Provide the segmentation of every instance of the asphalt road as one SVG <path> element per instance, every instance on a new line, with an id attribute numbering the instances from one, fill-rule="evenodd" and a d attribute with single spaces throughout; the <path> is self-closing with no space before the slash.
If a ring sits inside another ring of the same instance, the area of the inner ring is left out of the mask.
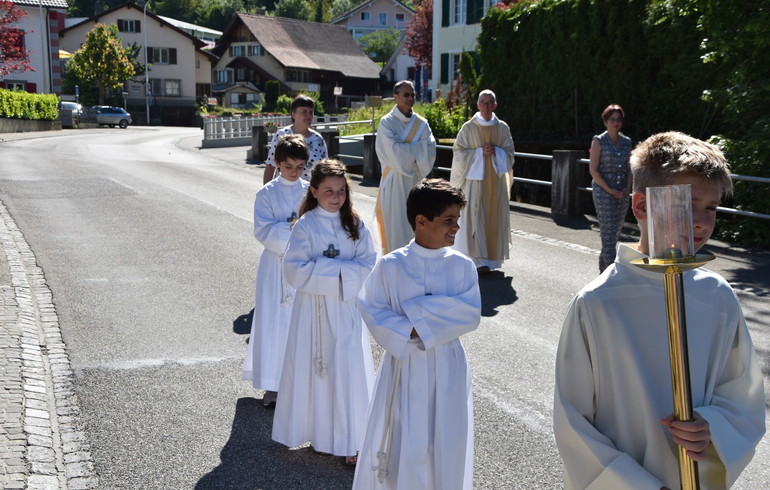
<path id="1" fill-rule="evenodd" d="M 250 233 L 253 197 L 262 180 L 262 167 L 244 162 L 246 148 L 199 150 L 202 131 L 195 128 L 128 128 L 66 131 L 41 138 L 0 138 L 0 197 L 30 244 L 52 290 L 63 336 L 70 354 L 83 419 L 101 488 L 213 489 L 260 488 L 350 488 L 354 472 L 338 458 L 316 456 L 308 447 L 288 449 L 270 440 L 272 412 L 261 407 L 261 394 L 239 378 L 253 309 L 255 263 L 261 249 Z M 599 236 L 587 220 L 571 220 L 558 226 L 543 210 L 515 204 L 512 211 L 513 255 L 503 271 L 482 278 L 483 320 L 478 331 L 463 338 L 474 376 L 476 438 L 475 483 L 476 488 L 561 488 L 561 466 L 551 430 L 554 357 L 563 314 L 572 295 L 597 274 Z M 710 265 L 734 284 L 739 295 L 770 387 L 770 256 L 717 245 L 718 258 Z M 754 459 L 735 487 L 741 489 L 770 488 L 770 438 L 764 438 Z M 356 208 L 364 217 L 372 216 L 376 188 L 358 179 L 353 199 Z"/>

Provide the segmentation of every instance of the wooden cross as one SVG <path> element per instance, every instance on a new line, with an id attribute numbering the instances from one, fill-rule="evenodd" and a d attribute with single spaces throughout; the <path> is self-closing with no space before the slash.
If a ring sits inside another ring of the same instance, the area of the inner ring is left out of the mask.
<path id="1" fill-rule="evenodd" d="M 340 252 L 339 250 L 335 248 L 333 244 L 329 244 L 329 245 L 328 249 L 323 252 L 323 256 L 330 258 L 334 258 L 338 256 Z"/>

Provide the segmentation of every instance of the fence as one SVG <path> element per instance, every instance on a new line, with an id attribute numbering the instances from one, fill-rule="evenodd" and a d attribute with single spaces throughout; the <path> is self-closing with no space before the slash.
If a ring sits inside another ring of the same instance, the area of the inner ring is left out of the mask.
<path id="1" fill-rule="evenodd" d="M 204 138 L 202 144 L 203 148 L 247 145 L 251 142 L 253 127 L 263 127 L 270 122 L 274 122 L 277 128 L 292 124 L 291 115 L 261 115 L 257 116 L 211 117 L 203 117 Z M 313 126 L 347 121 L 347 115 L 336 115 L 332 116 L 315 116 L 312 124 Z"/>
<path id="2" fill-rule="evenodd" d="M 516 152 L 514 157 L 546 161 L 551 163 L 551 181 L 533 179 L 517 176 L 514 182 L 542 186 L 551 187 L 551 214 L 575 216 L 580 214 L 579 193 L 592 192 L 592 188 L 581 184 L 589 160 L 582 157 L 583 151 L 565 150 L 555 150 L 551 155 Z M 380 164 L 375 149 L 376 134 L 370 133 L 353 136 L 339 136 L 338 125 L 372 123 L 368 121 L 352 121 L 328 124 L 319 123 L 317 129 L 325 139 L 330 156 L 341 159 L 349 166 L 361 166 L 364 179 L 379 179 L 381 174 Z M 267 135 L 263 127 L 255 126 L 252 131 L 252 147 L 246 158 L 263 162 L 267 153 Z M 721 213 L 770 220 L 770 215 L 720 206 L 716 210 Z M 738 181 L 749 181 L 770 184 L 770 178 L 758 177 L 732 174 L 732 179 Z M 451 168 L 435 163 L 433 171 L 449 173 Z M 437 145 L 437 151 L 451 151 L 453 147 L 445 145 Z M 341 146 L 348 142 L 345 148 Z"/>

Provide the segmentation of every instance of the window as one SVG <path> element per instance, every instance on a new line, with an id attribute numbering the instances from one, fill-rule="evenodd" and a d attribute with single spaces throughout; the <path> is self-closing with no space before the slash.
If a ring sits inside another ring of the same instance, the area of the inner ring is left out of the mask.
<path id="1" fill-rule="evenodd" d="M 17 90 L 23 91 L 25 90 L 25 86 L 24 82 L 9 81 L 5 81 L 5 88 L 8 90 L 12 90 L 10 91 Z"/>
<path id="2" fill-rule="evenodd" d="M 405 20 L 405 15 L 402 13 L 396 13 L 395 16 L 396 21 L 400 23 L 404 22 Z"/>
<path id="3" fill-rule="evenodd" d="M 248 55 L 249 57 L 260 56 L 264 56 L 264 50 L 262 46 L 258 44 L 253 44 L 255 45 L 248 45 L 247 49 Z"/>
<path id="4" fill-rule="evenodd" d="M 466 24 L 467 0 L 453 0 L 453 7 L 451 13 L 452 24 Z"/>
<path id="5" fill-rule="evenodd" d="M 175 79 L 164 79 L 163 82 L 164 92 L 163 90 L 163 95 L 170 96 L 181 96 L 181 80 Z"/>
<path id="6" fill-rule="evenodd" d="M 361 12 L 360 19 L 361 17 L 361 21 L 369 21 L 370 19 L 370 13 L 368 12 Z"/>
<path id="7" fill-rule="evenodd" d="M 380 12 L 378 15 L 379 25 L 382 26 L 387 26 L 387 13 L 383 12 Z"/>
<path id="8" fill-rule="evenodd" d="M 169 48 L 150 47 L 148 50 L 148 62 L 155 64 L 177 64 L 176 48 Z"/>
<path id="9" fill-rule="evenodd" d="M 137 33 L 141 32 L 141 20 L 122 19 L 118 19 L 117 24 L 119 32 L 126 32 Z"/>
<path id="10" fill-rule="evenodd" d="M 460 66 L 461 54 L 457 53 L 450 55 L 450 83 L 454 83 L 456 78 L 456 77 L 460 76 Z"/>
<path id="11" fill-rule="evenodd" d="M 181 96 L 181 80 L 171 79 L 150 79 L 151 93 L 157 96 Z"/>
<path id="12" fill-rule="evenodd" d="M 222 70 L 215 70 L 215 82 L 221 84 L 229 84 L 233 83 L 233 71 L 228 69 Z"/>
<path id="13" fill-rule="evenodd" d="M 243 45 L 238 45 L 236 46 L 230 46 L 229 51 L 230 56 L 233 57 L 240 57 L 244 56 L 245 51 Z"/>

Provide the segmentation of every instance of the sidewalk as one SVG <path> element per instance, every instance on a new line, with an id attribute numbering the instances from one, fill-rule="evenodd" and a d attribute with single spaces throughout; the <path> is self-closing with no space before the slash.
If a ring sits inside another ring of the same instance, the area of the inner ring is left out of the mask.
<path id="1" fill-rule="evenodd" d="M 3 388 L 0 392 L 0 484 L 5 489 L 87 489 L 98 488 L 88 445 L 79 424 L 79 410 L 72 380 L 73 375 L 60 331 L 51 293 L 45 282 L 42 270 L 37 265 L 33 254 L 4 205 L 0 201 L 0 378 Z"/>

